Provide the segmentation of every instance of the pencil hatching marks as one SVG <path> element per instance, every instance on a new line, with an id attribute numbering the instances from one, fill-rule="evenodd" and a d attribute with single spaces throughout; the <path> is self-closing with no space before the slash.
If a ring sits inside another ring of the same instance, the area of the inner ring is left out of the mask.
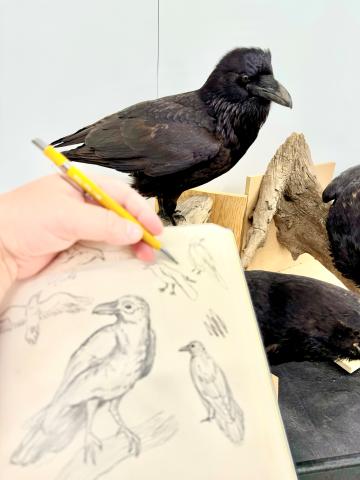
<path id="1" fill-rule="evenodd" d="M 163 293 L 166 292 L 171 295 L 176 295 L 179 290 L 191 300 L 196 300 L 198 296 L 198 290 L 195 288 L 196 280 L 185 274 L 178 268 L 169 266 L 167 262 L 159 262 L 144 268 L 149 269 L 155 276 L 160 279 L 162 283 L 158 290 Z"/>
<path id="2" fill-rule="evenodd" d="M 206 243 L 204 238 L 196 239 L 191 241 L 189 245 L 188 250 L 189 257 L 193 267 L 192 272 L 198 275 L 205 274 L 209 275 L 213 277 L 225 288 L 228 288 L 224 280 L 219 272 L 214 258 L 208 249 L 205 244 Z"/>
<path id="3" fill-rule="evenodd" d="M 190 371 L 192 382 L 207 412 L 207 417 L 201 422 L 214 422 L 217 426 L 230 441 L 235 444 L 242 444 L 245 429 L 243 412 L 234 398 L 227 379 L 223 371 L 209 354 L 203 344 L 198 341 L 193 341 L 180 349 L 181 352 L 190 352 Z"/>
<path id="4" fill-rule="evenodd" d="M 211 336 L 217 336 L 226 337 L 228 330 L 226 325 L 219 315 L 215 313 L 212 309 L 209 309 L 209 310 L 206 315 L 207 319 L 203 322 L 208 332 Z"/>
<path id="5" fill-rule="evenodd" d="M 39 291 L 31 297 L 26 305 L 12 305 L 0 314 L 0 334 L 4 333 L 25 325 L 25 338 L 28 343 L 33 344 L 37 342 L 40 332 L 40 322 L 50 317 L 62 314 L 75 314 L 85 310 L 92 300 L 88 297 L 78 296 L 65 292 L 56 292 L 42 299 L 42 291 Z"/>
<path id="6" fill-rule="evenodd" d="M 87 338 L 71 356 L 59 387 L 50 403 L 35 416 L 26 435 L 11 457 L 12 463 L 23 467 L 37 462 L 50 453 L 57 453 L 66 448 L 81 430 L 84 434 L 84 448 L 78 452 L 59 478 L 68 480 L 73 478 L 78 480 L 84 463 L 96 465 L 92 478 L 96 479 L 130 456 L 137 456 L 142 452 L 144 440 L 148 448 L 164 443 L 175 434 L 177 428 L 172 417 L 165 418 L 159 414 L 140 426 L 138 430 L 129 428 L 120 415 L 119 406 L 123 397 L 130 392 L 138 381 L 149 374 L 152 368 L 156 353 L 155 334 L 151 327 L 149 306 L 143 298 L 127 294 L 117 300 L 100 304 L 93 309 L 93 313 L 99 315 L 113 315 L 116 321 L 100 328 Z M 93 425 L 98 409 L 105 404 L 108 405 L 110 413 L 118 428 L 117 434 L 102 440 L 94 434 Z M 151 437 L 152 432 L 161 426 L 155 438 Z M 73 461 L 75 464 L 77 475 L 72 474 Z M 88 472 L 89 464 L 83 468 Z"/>

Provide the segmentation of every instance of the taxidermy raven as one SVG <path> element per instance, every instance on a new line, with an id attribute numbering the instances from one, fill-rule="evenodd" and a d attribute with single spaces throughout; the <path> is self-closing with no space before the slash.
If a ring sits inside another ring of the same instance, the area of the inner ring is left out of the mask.
<path id="1" fill-rule="evenodd" d="M 360 286 L 360 165 L 346 170 L 333 180 L 325 189 L 322 196 L 324 202 L 334 201 L 329 210 L 326 226 L 334 265 L 344 276 L 353 280 Z"/>
<path id="2" fill-rule="evenodd" d="M 142 194 L 149 197 L 158 196 L 160 215 L 168 217 L 174 225 L 177 199 L 183 191 L 203 184 L 230 170 L 245 153 L 256 138 L 269 113 L 271 101 L 292 108 L 292 101 L 288 92 L 273 76 L 270 52 L 257 48 L 237 48 L 223 57 L 202 87 L 198 90 L 140 103 L 125 109 L 53 142 L 54 146 L 65 147 L 77 144 L 83 144 L 64 153 L 70 160 L 99 165 L 130 173 L 134 180 L 133 186 Z"/>
<path id="3" fill-rule="evenodd" d="M 360 359 L 360 299 L 358 295 L 342 288 L 322 281 L 302 276 L 262 271 L 247 271 L 245 274 L 269 362 L 273 365 L 293 361 L 330 361 L 339 358 Z"/>

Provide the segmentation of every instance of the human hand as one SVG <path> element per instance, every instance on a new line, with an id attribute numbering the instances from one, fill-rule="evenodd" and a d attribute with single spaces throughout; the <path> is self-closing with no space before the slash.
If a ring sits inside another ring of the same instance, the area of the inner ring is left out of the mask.
<path id="1" fill-rule="evenodd" d="M 3 266 L 2 272 L 6 272 L 11 276 L 11 280 L 28 278 L 42 269 L 61 251 L 66 249 L 79 240 L 101 241 L 118 246 L 131 245 L 137 257 L 146 261 L 152 260 L 154 255 L 153 249 L 141 241 L 142 229 L 137 224 L 121 218 L 113 212 L 85 200 L 83 194 L 58 175 L 51 175 L 34 181 L 9 192 L 0 195 L 0 262 Z M 162 223 L 145 199 L 129 186 L 118 179 L 104 176 L 96 176 L 95 180 L 106 192 L 120 203 L 153 234 L 158 236 L 162 231 Z"/>

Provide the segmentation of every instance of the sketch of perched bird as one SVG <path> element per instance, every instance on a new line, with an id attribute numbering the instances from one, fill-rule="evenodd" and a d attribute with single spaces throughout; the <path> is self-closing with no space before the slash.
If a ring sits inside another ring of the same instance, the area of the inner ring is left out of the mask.
<path id="1" fill-rule="evenodd" d="M 256 138 L 268 115 L 271 101 L 292 108 L 292 100 L 286 89 L 274 79 L 270 51 L 257 48 L 237 48 L 224 56 L 199 90 L 139 103 L 107 117 L 72 134 L 56 140 L 52 144 L 59 147 L 66 147 L 78 144 L 83 145 L 64 152 L 70 160 L 99 165 L 131 174 L 134 180 L 134 187 L 142 194 L 149 197 L 158 196 L 160 213 L 176 224 L 174 215 L 178 198 L 184 190 L 206 183 L 231 169 L 246 152 Z"/>
<path id="2" fill-rule="evenodd" d="M 324 202 L 334 201 L 330 207 L 326 223 L 327 231 L 334 265 L 344 276 L 355 281 L 360 287 L 360 165 L 346 170 L 333 180 L 325 189 L 322 196 Z"/>
<path id="3" fill-rule="evenodd" d="M 62 381 L 52 400 L 34 419 L 26 436 L 11 457 L 11 462 L 20 465 L 27 465 L 38 461 L 47 453 L 60 451 L 68 445 L 80 429 L 85 428 L 84 461 L 90 460 L 95 463 L 97 449 L 102 449 L 102 442 L 92 431 L 92 425 L 98 408 L 105 403 L 109 404 L 109 410 L 118 426 L 118 434 L 124 435 L 128 443 L 129 452 L 135 455 L 140 454 L 141 444 L 140 439 L 126 425 L 119 414 L 119 405 L 123 397 L 135 386 L 136 382 L 147 375 L 151 370 L 155 356 L 155 334 L 151 328 L 149 306 L 143 298 L 131 295 L 126 295 L 115 301 L 98 305 L 93 310 L 94 315 L 115 315 L 115 322 L 100 328 L 87 338 L 71 356 Z"/>
<path id="4" fill-rule="evenodd" d="M 346 358 L 351 360 L 360 359 L 360 297 L 356 294 L 337 286 L 312 278 L 296 275 L 254 270 L 245 272 L 247 282 L 269 362 L 273 365 L 293 361 L 331 361 L 340 358 Z"/>
<path id="5" fill-rule="evenodd" d="M 5 311 L 0 314 L 0 334 L 14 329 L 24 325 L 26 326 L 25 338 L 27 342 L 33 344 L 37 342 L 40 332 L 40 322 L 54 316 L 65 314 L 74 314 L 82 311 L 93 301 L 88 297 L 74 295 L 67 292 L 56 292 L 43 298 L 43 292 L 39 291 L 31 297 L 26 305 L 11 305 Z"/>
<path id="6" fill-rule="evenodd" d="M 226 377 L 224 373 L 208 353 L 202 343 L 198 341 L 193 341 L 178 350 L 182 352 L 186 351 L 190 353 L 191 357 L 190 362 L 190 372 L 193 383 L 207 411 L 207 418 L 202 421 L 214 421 L 229 440 L 235 444 L 240 444 L 244 437 L 244 414 L 234 398 Z"/>
<path id="7" fill-rule="evenodd" d="M 219 272 L 214 258 L 208 249 L 207 250 L 205 239 L 201 238 L 202 239 L 196 239 L 190 242 L 188 249 L 188 253 L 193 267 L 193 272 L 199 275 L 204 273 L 216 279 L 222 286 L 226 288 L 226 284 Z"/>
<path id="8" fill-rule="evenodd" d="M 176 268 L 169 266 L 168 263 L 158 261 L 157 263 L 146 266 L 146 269 L 150 269 L 150 270 L 156 277 L 160 279 L 162 283 L 162 287 L 159 287 L 159 291 L 163 292 L 167 291 L 171 295 L 175 295 L 179 292 L 183 292 L 189 299 L 194 300 L 198 299 L 198 292 L 194 285 L 196 281 L 180 270 Z"/>

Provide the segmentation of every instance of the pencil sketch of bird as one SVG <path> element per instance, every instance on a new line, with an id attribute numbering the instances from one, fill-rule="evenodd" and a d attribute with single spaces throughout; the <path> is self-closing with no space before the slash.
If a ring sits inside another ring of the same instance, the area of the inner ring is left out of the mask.
<path id="1" fill-rule="evenodd" d="M 172 267 L 165 262 L 158 261 L 157 263 L 147 266 L 146 269 L 149 269 L 155 276 L 161 280 L 162 284 L 159 288 L 159 291 L 163 292 L 167 292 L 171 295 L 177 295 L 178 291 L 186 295 L 190 299 L 195 301 L 198 297 L 198 292 L 194 285 L 196 281 L 188 275 L 177 268 Z"/>
<path id="2" fill-rule="evenodd" d="M 226 288 L 226 284 L 219 271 L 217 267 L 216 262 L 213 256 L 210 251 L 206 246 L 206 242 L 204 238 L 192 240 L 189 245 L 188 250 L 189 257 L 193 267 L 192 271 L 196 274 L 200 275 L 204 273 L 208 276 L 215 278 L 222 286 Z"/>
<path id="3" fill-rule="evenodd" d="M 346 277 L 353 280 L 360 287 L 360 165 L 346 170 L 333 180 L 325 189 L 322 196 L 324 202 L 334 201 L 330 207 L 326 223 L 327 230 L 333 262 L 337 269 Z"/>
<path id="4" fill-rule="evenodd" d="M 136 104 L 100 120 L 52 143 L 59 148 L 82 144 L 65 152 L 69 160 L 100 165 L 131 174 L 134 181 L 133 186 L 142 194 L 149 197 L 158 196 L 160 214 L 176 224 L 176 209 L 177 199 L 183 191 L 208 182 L 231 169 L 246 152 L 256 138 L 268 115 L 272 101 L 292 108 L 292 100 L 286 89 L 274 78 L 270 51 L 257 48 L 236 48 L 223 57 L 200 89 Z"/>
<path id="5" fill-rule="evenodd" d="M 224 373 L 207 351 L 202 343 L 198 341 L 193 341 L 178 351 L 190 353 L 190 372 L 192 381 L 207 411 L 207 416 L 203 421 L 215 422 L 218 427 L 230 441 L 236 444 L 240 444 L 244 437 L 244 414 L 234 398 L 226 377 Z"/>
<path id="6" fill-rule="evenodd" d="M 5 311 L 0 314 L 0 333 L 7 332 L 24 325 L 26 326 L 25 338 L 28 343 L 33 344 L 37 342 L 40 332 L 40 322 L 54 316 L 65 314 L 76 314 L 86 309 L 93 300 L 89 297 L 73 295 L 67 292 L 57 292 L 44 296 L 43 292 L 41 291 L 31 296 L 27 304 L 23 305 L 11 305 Z"/>
<path id="7" fill-rule="evenodd" d="M 68 263 L 75 260 L 77 265 L 86 265 L 96 260 L 104 261 L 105 259 L 104 252 L 99 248 L 86 246 L 84 245 L 76 244 L 60 254 L 61 263 Z"/>
<path id="8" fill-rule="evenodd" d="M 293 361 L 331 361 L 341 358 L 353 360 L 360 359 L 360 296 L 341 287 L 308 277 L 296 275 L 254 270 L 245 272 L 246 279 L 269 362 L 273 365 Z"/>
<path id="9" fill-rule="evenodd" d="M 62 381 L 52 400 L 34 419 L 29 431 L 11 457 L 11 462 L 20 465 L 27 465 L 38 461 L 47 453 L 55 453 L 65 448 L 79 431 L 84 429 L 84 461 L 96 462 L 96 454 L 102 447 L 102 442 L 91 430 L 98 409 L 106 403 L 118 429 L 117 435 L 122 435 L 128 445 L 129 454 L 138 455 L 141 449 L 141 442 L 137 435 L 128 428 L 120 415 L 119 406 L 123 397 L 129 393 L 140 379 L 148 375 L 151 370 L 155 356 L 155 334 L 151 328 L 149 306 L 143 298 L 131 295 L 126 295 L 115 301 L 97 305 L 92 312 L 98 315 L 113 315 L 116 321 L 100 328 L 87 338 L 71 356 Z"/>

